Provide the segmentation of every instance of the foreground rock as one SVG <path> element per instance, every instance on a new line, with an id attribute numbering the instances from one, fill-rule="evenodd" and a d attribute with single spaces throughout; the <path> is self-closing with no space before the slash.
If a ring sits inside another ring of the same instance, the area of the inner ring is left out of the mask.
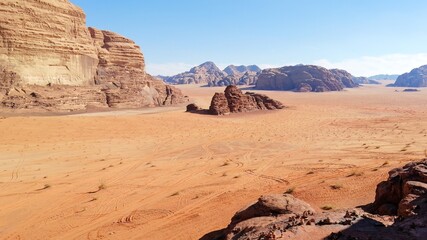
<path id="1" fill-rule="evenodd" d="M 334 69 L 333 71 L 322 67 L 310 65 L 297 65 L 295 66 L 289 66 L 280 68 L 268 69 L 264 70 L 259 74 L 256 85 L 256 89 L 263 90 L 291 90 L 301 92 L 315 92 L 338 91 L 342 90 L 346 87 L 348 88 L 357 87 L 357 85 L 353 82 L 351 74 L 343 70 Z"/>
<path id="2" fill-rule="evenodd" d="M 92 106 L 96 107 L 131 108 L 168 105 L 183 102 L 184 98 L 179 90 L 169 86 L 145 73 L 145 62 L 139 47 L 132 41 L 114 33 L 85 27 L 85 15 L 82 10 L 66 0 L 3 0 L 0 4 L 0 40 L 0 97 L 0 106 L 17 109 L 42 109 L 52 111 L 66 111 L 83 110 Z"/>
<path id="3" fill-rule="evenodd" d="M 233 85 L 227 87 L 224 93 L 217 93 L 213 96 L 209 110 L 209 113 L 215 115 L 223 115 L 231 113 L 248 112 L 256 111 L 261 110 L 271 110 L 280 109 L 284 108 L 283 104 L 277 101 L 272 99 L 265 95 L 248 92 L 244 94 L 242 92 L 240 89 Z"/>
<path id="4" fill-rule="evenodd" d="M 420 87 L 427 87 L 427 65 L 425 65 L 418 68 L 413 69 L 412 71 L 399 76 L 394 84 L 389 85 L 387 86 L 396 87 L 411 87 L 415 88 Z"/>
<path id="5" fill-rule="evenodd" d="M 356 239 L 360 240 L 377 239 L 391 240 L 414 239 L 424 239 L 427 234 L 427 160 L 415 163 L 411 163 L 403 167 L 390 171 L 388 180 L 379 184 L 376 191 L 376 199 L 372 206 L 373 214 L 360 209 L 351 209 L 317 213 L 306 203 L 290 195 L 277 195 L 263 196 L 255 203 L 236 213 L 228 227 L 222 230 L 205 235 L 202 239 L 206 240 L 211 239 L 243 240 L 260 239 L 322 239 L 339 240 Z M 380 213 L 388 216 L 376 215 Z"/>

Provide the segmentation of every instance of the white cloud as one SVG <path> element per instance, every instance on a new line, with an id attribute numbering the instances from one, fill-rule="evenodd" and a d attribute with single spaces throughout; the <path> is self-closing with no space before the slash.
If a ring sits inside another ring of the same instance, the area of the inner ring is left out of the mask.
<path id="1" fill-rule="evenodd" d="M 154 64 L 152 64 L 148 63 L 146 66 L 146 72 L 147 72 L 152 75 L 157 75 L 172 76 L 189 70 L 193 67 L 197 65 L 197 64 L 177 63 Z"/>
<path id="2" fill-rule="evenodd" d="M 420 66 L 427 64 L 427 53 L 421 53 L 417 54 L 393 54 L 381 56 L 366 56 L 364 57 L 333 62 L 326 59 L 317 60 L 313 62 L 313 64 L 322 66 L 326 68 L 337 68 L 346 70 L 352 74 L 356 76 L 370 76 L 378 74 L 402 74 Z"/>

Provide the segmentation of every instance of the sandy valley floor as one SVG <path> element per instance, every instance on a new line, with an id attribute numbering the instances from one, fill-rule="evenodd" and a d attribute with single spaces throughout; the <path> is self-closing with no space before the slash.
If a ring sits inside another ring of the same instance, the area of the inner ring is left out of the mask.
<path id="1" fill-rule="evenodd" d="M 97 114 L 39 117 L 8 117 L 0 119 L 0 239 L 198 239 L 206 233 L 226 226 L 235 212 L 264 194 L 281 193 L 293 187 L 296 196 L 319 208 L 327 205 L 336 208 L 352 207 L 373 202 L 376 184 L 387 177 L 387 171 L 406 162 L 424 157 L 427 146 L 427 90 L 412 93 L 396 92 L 394 88 L 379 86 L 366 86 L 341 92 L 318 93 L 266 92 L 270 97 L 280 100 L 290 107 L 286 110 L 219 117 L 185 113 L 183 108 L 173 108 L 153 114 L 153 111 L 127 111 Z M 182 86 L 181 89 L 203 107 L 207 107 L 214 92 L 223 88 L 202 88 L 195 86 Z M 331 185 L 336 185 L 338 189 L 332 190 Z"/>

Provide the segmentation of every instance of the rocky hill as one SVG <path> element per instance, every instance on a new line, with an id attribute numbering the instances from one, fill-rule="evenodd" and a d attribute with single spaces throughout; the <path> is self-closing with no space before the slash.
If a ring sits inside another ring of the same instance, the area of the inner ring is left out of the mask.
<path id="1" fill-rule="evenodd" d="M 417 88 L 418 87 L 427 87 L 427 65 L 425 65 L 418 68 L 413 69 L 412 71 L 399 76 L 394 84 L 389 85 L 389 86 L 398 87 L 413 87 Z"/>
<path id="2" fill-rule="evenodd" d="M 212 62 L 206 62 L 202 64 L 193 68 L 189 71 L 170 77 L 161 77 L 165 82 L 173 84 L 206 84 L 209 86 L 218 86 L 241 85 L 246 85 L 253 84 L 256 78 L 257 73 L 261 70 L 256 65 L 244 66 L 237 66 L 231 65 L 226 68 L 222 71 Z"/>
<path id="3" fill-rule="evenodd" d="M 330 240 L 369 239 L 400 240 L 425 239 L 427 231 L 427 159 L 419 162 L 410 163 L 403 167 L 390 171 L 388 180 L 377 185 L 375 201 L 371 206 L 365 206 L 365 210 L 359 208 L 320 212 L 316 212 L 309 204 L 288 194 L 268 195 L 260 197 L 258 201 L 236 213 L 227 228 L 205 235 L 201 240 L 215 239 L 234 240 L 267 239 L 323 239 Z"/>
<path id="4" fill-rule="evenodd" d="M 353 77 L 353 82 L 356 84 L 381 84 L 381 83 L 375 80 L 370 79 L 366 77 Z"/>
<path id="5" fill-rule="evenodd" d="M 258 66 L 254 65 L 244 66 L 245 65 L 237 66 L 233 65 L 229 65 L 223 70 L 229 75 L 242 75 L 246 73 L 247 72 L 260 72 L 261 70 Z"/>
<path id="6" fill-rule="evenodd" d="M 221 70 L 212 62 L 206 62 L 202 64 L 193 68 L 189 71 L 170 77 L 165 78 L 165 81 L 169 83 L 176 84 L 215 84 L 226 77 L 228 75 Z"/>
<path id="7" fill-rule="evenodd" d="M 367 78 L 378 81 L 387 80 L 391 80 L 395 81 L 399 76 L 400 75 L 394 75 L 382 74 L 378 74 L 380 75 L 371 76 Z"/>
<path id="8" fill-rule="evenodd" d="M 258 76 L 257 82 L 255 88 L 261 90 L 290 90 L 302 92 L 312 92 L 339 91 L 345 88 L 352 88 L 358 86 L 353 81 L 353 76 L 346 71 L 337 69 L 329 70 L 322 67 L 311 65 L 297 65 L 295 66 L 288 66 L 280 68 L 267 69 L 262 71 Z"/>
<path id="9" fill-rule="evenodd" d="M 19 109 L 43 109 L 53 111 L 64 111 L 83 110 L 90 106 L 101 107 L 124 107 L 129 108 L 151 106 L 157 106 L 182 102 L 184 99 L 180 91 L 157 80 L 145 73 L 145 65 L 144 58 L 139 48 L 134 42 L 119 35 L 108 31 L 102 31 L 86 27 L 85 13 L 67 0 L 2 0 L 0 4 L 0 40 L 0 97 L 0 106 Z"/>

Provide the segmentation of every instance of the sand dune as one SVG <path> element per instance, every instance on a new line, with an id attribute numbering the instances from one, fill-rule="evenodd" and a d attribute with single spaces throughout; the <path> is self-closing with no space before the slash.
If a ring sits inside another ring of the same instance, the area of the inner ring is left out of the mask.
<path id="1" fill-rule="evenodd" d="M 427 146 L 427 96 L 424 92 L 405 93 L 381 86 L 367 86 L 340 92 L 321 93 L 263 92 L 289 106 L 286 110 L 233 115 L 220 117 L 184 113 L 185 107 L 142 111 L 120 111 L 112 113 L 59 116 L 26 116 L 0 118 L 0 239 L 197 239 L 206 233 L 224 227 L 235 212 L 265 193 L 281 193 L 292 187 L 295 195 L 318 208 L 327 205 L 337 208 L 351 207 L 372 202 L 376 184 L 386 178 L 388 170 L 411 160 L 423 157 Z M 205 88 L 197 86 L 181 86 L 183 93 L 192 97 L 200 106 L 207 107 L 214 92 L 224 88 Z M 334 184 L 339 189 L 331 189 Z"/>

